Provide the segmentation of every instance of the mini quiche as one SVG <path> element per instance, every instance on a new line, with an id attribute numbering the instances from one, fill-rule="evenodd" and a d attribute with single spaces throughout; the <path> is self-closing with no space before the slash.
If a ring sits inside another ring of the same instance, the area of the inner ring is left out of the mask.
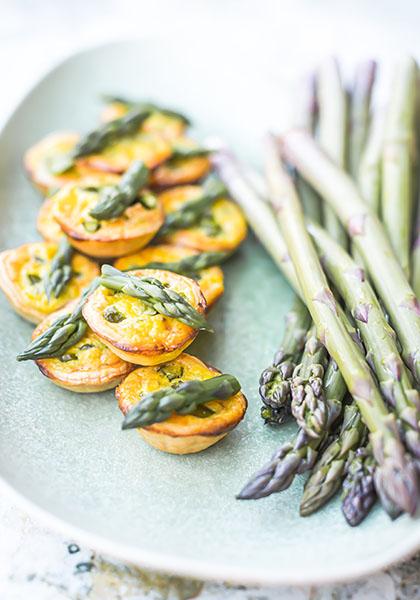
<path id="1" fill-rule="evenodd" d="M 49 266 L 57 251 L 57 244 L 44 242 L 35 242 L 22 245 L 16 249 L 6 250 L 0 254 L 0 286 L 17 313 L 31 322 L 38 323 L 46 317 L 80 296 L 82 291 L 99 273 L 99 269 L 96 263 L 79 254 L 74 254 L 71 264 L 73 272 L 73 277 L 58 298 L 52 297 L 48 300 L 44 288 L 43 281 L 49 270 Z"/>
<path id="2" fill-rule="evenodd" d="M 247 227 L 245 219 L 239 207 L 229 199 L 219 198 L 204 213 L 198 223 L 190 228 L 177 230 L 165 235 L 162 241 L 173 244 L 190 247 L 202 251 L 234 251 L 246 237 Z M 186 203 L 200 198 L 204 194 L 202 186 L 180 186 L 162 192 L 159 197 L 162 202 L 165 215 L 178 210 Z"/>
<path id="3" fill-rule="evenodd" d="M 83 315 L 90 327 L 110 349 L 123 359 L 136 364 L 145 365 L 156 365 L 173 359 L 189 346 L 198 334 L 197 330 L 175 319 L 158 313 L 140 299 L 99 286 L 88 299 L 83 309 Z M 133 271 L 133 275 L 153 277 L 184 297 L 187 302 L 200 313 L 204 313 L 206 309 L 206 302 L 198 284 L 193 280 L 168 271 L 150 269 Z"/>
<path id="4" fill-rule="evenodd" d="M 204 410 L 199 410 L 196 414 L 186 415 L 174 414 L 165 421 L 137 429 L 139 433 L 147 443 L 156 448 L 163 451 L 176 454 L 185 454 L 198 452 L 218 442 L 237 426 L 244 416 L 247 408 L 247 401 L 243 393 L 239 392 L 226 400 L 213 400 L 201 405 Z M 218 370 L 207 365 L 195 357 L 185 353 L 169 363 L 159 366 L 138 368 L 128 375 L 115 391 L 119 406 L 124 415 L 147 394 L 162 388 L 172 386 L 191 380 L 204 380 L 221 374 Z"/>
<path id="5" fill-rule="evenodd" d="M 144 268 L 147 264 L 155 262 L 164 263 L 174 263 L 179 261 L 186 257 L 199 254 L 199 252 L 190 248 L 165 244 L 150 246 L 137 253 L 126 256 L 117 260 L 113 265 L 118 269 L 123 271 L 135 268 Z M 217 266 L 213 266 L 201 270 L 198 275 L 197 281 L 206 300 L 208 308 L 215 303 L 218 298 L 224 293 L 224 283 L 223 272 L 221 268 Z"/>
<path id="6" fill-rule="evenodd" d="M 173 140 L 181 137 L 184 133 L 187 126 L 184 120 L 175 116 L 169 115 L 159 112 L 154 112 L 141 124 L 140 131 L 151 133 L 158 133 L 168 140 Z M 123 117 L 129 110 L 128 105 L 121 102 L 115 101 L 106 105 L 101 114 L 101 121 L 108 122 Z"/>
<path id="7" fill-rule="evenodd" d="M 81 393 L 99 392 L 114 388 L 129 374 L 133 366 L 120 358 L 115 354 L 88 328 L 84 337 L 66 351 L 61 357 L 44 359 L 39 359 L 35 361 L 40 371 L 54 383 L 59 386 L 69 390 Z M 68 306 L 63 310 L 58 311 L 47 317 L 37 326 L 33 333 L 32 340 L 43 333 L 54 321 L 72 307 Z"/>
<path id="8" fill-rule="evenodd" d="M 95 188 L 70 184 L 65 186 L 52 198 L 53 216 L 68 239 L 71 245 L 88 255 L 101 258 L 106 257 L 119 257 L 143 248 L 156 234 L 163 222 L 164 217 L 161 203 L 157 198 L 154 207 L 148 209 L 139 202 L 128 207 L 121 216 L 107 220 L 96 220 L 90 216 L 90 212 L 99 201 L 99 191 Z"/>
<path id="9" fill-rule="evenodd" d="M 43 194 L 57 190 L 67 183 L 72 182 L 80 182 L 91 176 L 100 177 L 108 181 L 108 175 L 97 171 L 85 165 L 78 163 L 76 166 L 61 174 L 54 173 L 53 168 L 53 163 L 56 158 L 60 156 L 65 156 L 74 146 L 79 138 L 78 134 L 70 132 L 57 132 L 49 135 L 36 144 L 27 151 L 24 157 L 24 165 L 30 179 Z"/>

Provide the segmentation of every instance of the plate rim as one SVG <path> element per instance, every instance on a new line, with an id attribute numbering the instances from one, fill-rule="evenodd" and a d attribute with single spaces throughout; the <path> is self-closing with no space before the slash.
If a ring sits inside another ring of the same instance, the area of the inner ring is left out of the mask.
<path id="1" fill-rule="evenodd" d="M 317 566 L 316 571 L 294 569 L 287 572 L 277 572 L 256 568 L 251 572 L 246 568 L 209 564 L 205 561 L 188 558 L 180 558 L 175 555 L 147 551 L 132 545 L 114 541 L 68 522 L 64 518 L 54 515 L 18 490 L 0 473 L 0 491 L 10 498 L 14 504 L 45 526 L 63 535 L 71 537 L 98 552 L 153 571 L 214 582 L 227 581 L 250 586 L 262 586 L 271 587 L 288 585 L 293 586 L 323 585 L 350 582 L 371 575 L 409 559 L 420 549 L 420 540 L 418 535 L 413 534 L 409 539 L 405 536 L 399 544 L 377 556 L 373 556 L 362 564 L 356 563 L 354 567 L 326 567 L 321 570 Z M 189 28 L 179 26 L 175 29 L 147 32 L 136 37 L 127 37 L 91 44 L 86 44 L 81 48 L 65 55 L 51 66 L 40 73 L 39 77 L 32 81 L 20 96 L 14 107 L 6 113 L 0 131 L 1 138 L 21 107 L 36 89 L 55 72 L 71 61 L 84 55 L 114 46 L 137 44 L 161 38 L 169 35 L 174 37 Z"/>

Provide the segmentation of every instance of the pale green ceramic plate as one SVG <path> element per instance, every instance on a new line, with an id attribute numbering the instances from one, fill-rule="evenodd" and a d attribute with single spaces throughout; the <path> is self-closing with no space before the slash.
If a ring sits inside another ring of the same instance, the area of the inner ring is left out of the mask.
<path id="1" fill-rule="evenodd" d="M 257 502 L 238 502 L 235 495 L 250 475 L 292 431 L 292 426 L 277 431 L 261 425 L 257 392 L 258 375 L 270 359 L 282 334 L 283 318 L 293 294 L 257 242 L 251 237 L 226 267 L 227 293 L 210 315 L 216 335 L 202 334 L 190 352 L 239 378 L 251 404 L 245 420 L 226 440 L 198 455 L 179 457 L 159 453 L 142 442 L 136 432 L 120 432 L 121 417 L 112 393 L 82 396 L 61 390 L 42 377 L 33 364 L 16 364 L 15 356 L 28 342 L 32 327 L 15 315 L 2 297 L 0 317 L 1 351 L 0 471 L 6 489 L 14 490 L 27 507 L 46 518 L 48 523 L 98 549 L 147 567 L 201 577 L 276 584 L 306 584 L 353 578 L 382 567 L 420 547 L 420 521 L 403 517 L 393 524 L 377 509 L 355 531 L 345 524 L 337 501 L 310 518 L 300 519 L 297 509 L 303 481 L 297 481 L 288 491 Z M 192 115 L 200 135 L 221 134 L 250 158 L 258 156 L 257 140 L 264 127 L 279 115 L 282 76 L 273 41 L 260 40 L 258 53 L 246 37 L 234 43 L 220 34 L 217 47 L 204 43 L 199 32 L 188 36 L 112 44 L 74 56 L 55 69 L 31 91 L 10 119 L 0 138 L 1 246 L 7 248 L 36 239 L 35 218 L 41 199 L 26 179 L 21 164 L 23 151 L 48 132 L 59 128 L 85 130 L 97 122 L 101 93 L 110 92 L 151 99 L 179 108 Z"/>

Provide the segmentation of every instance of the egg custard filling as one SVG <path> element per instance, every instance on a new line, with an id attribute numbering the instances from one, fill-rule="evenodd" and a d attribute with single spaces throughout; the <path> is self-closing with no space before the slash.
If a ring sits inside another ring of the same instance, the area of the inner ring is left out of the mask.
<path id="1" fill-rule="evenodd" d="M 85 334 L 77 343 L 66 350 L 61 357 L 53 358 L 39 359 L 35 361 L 40 371 L 54 383 L 63 388 L 82 393 L 98 392 L 114 388 L 132 370 L 133 366 L 120 358 L 115 354 L 88 328 Z M 66 307 L 65 311 L 59 311 L 49 316 L 40 323 L 33 333 L 32 339 L 36 339 L 40 335 L 59 317 L 71 307 Z"/>
<path id="2" fill-rule="evenodd" d="M 247 401 L 241 391 L 233 396 L 224 400 L 211 400 L 200 405 L 194 414 L 179 415 L 175 413 L 166 420 L 142 427 L 137 429 L 142 438 L 153 447 L 170 453 L 183 454 L 198 452 L 216 443 L 237 426 L 244 416 L 247 408 Z M 194 380 L 205 380 L 220 374 L 219 370 L 207 365 L 196 357 L 183 353 L 174 360 L 163 365 L 137 368 L 125 378 L 115 391 L 120 410 L 125 415 L 148 394 L 157 390 L 171 386 L 175 387 L 183 382 Z"/>
<path id="3" fill-rule="evenodd" d="M 59 190 L 52 200 L 52 207 L 53 217 L 74 247 L 92 256 L 99 257 L 118 257 L 138 250 L 143 247 L 152 239 L 163 223 L 163 209 L 160 201 L 149 192 L 142 191 L 141 194 L 148 194 L 149 205 L 144 205 L 140 202 L 136 202 L 130 206 L 118 217 L 105 220 L 98 220 L 92 217 L 90 213 L 98 204 L 100 197 L 100 188 L 94 187 L 91 181 L 88 186 L 68 185 Z"/>
<path id="4" fill-rule="evenodd" d="M 123 271 L 135 268 L 143 268 L 150 263 L 175 263 L 189 256 L 199 255 L 199 252 L 191 248 L 166 244 L 162 244 L 154 246 L 149 246 L 136 253 L 118 259 L 114 264 L 115 267 Z M 223 272 L 221 268 L 217 266 L 212 266 L 200 270 L 194 277 L 199 285 L 207 303 L 208 308 L 215 303 L 218 298 L 224 293 L 224 281 Z"/>
<path id="5" fill-rule="evenodd" d="M 187 229 L 179 229 L 164 236 L 163 241 L 168 243 L 190 247 L 202 251 L 234 251 L 246 237 L 247 229 L 246 221 L 239 207 L 229 199 L 220 198 L 204 211 L 196 224 Z M 202 186 L 180 186 L 164 191 L 159 195 L 165 214 L 169 214 L 180 209 L 186 203 L 199 199 L 204 194 Z"/>
<path id="6" fill-rule="evenodd" d="M 0 286 L 11 304 L 19 315 L 32 322 L 39 323 L 48 315 L 54 312 L 80 296 L 81 292 L 99 273 L 99 269 L 96 263 L 77 253 L 72 254 L 71 262 L 72 276 L 57 298 L 52 294 L 48 300 L 45 290 L 44 281 L 50 270 L 50 266 L 58 249 L 58 244 L 43 242 L 36 242 L 23 245 L 15 249 L 7 250 L 0 254 Z"/>
<path id="7" fill-rule="evenodd" d="M 140 299 L 105 287 L 101 284 L 89 297 L 83 309 L 83 314 L 89 326 L 113 352 L 127 361 L 142 365 L 153 365 L 171 360 L 180 354 L 197 336 L 198 330 L 174 318 L 159 313 L 147 303 Z M 197 312 L 204 314 L 206 307 L 206 301 L 196 281 L 168 271 L 150 270 L 135 270 L 132 275 L 156 278 L 164 285 L 182 296 Z"/>

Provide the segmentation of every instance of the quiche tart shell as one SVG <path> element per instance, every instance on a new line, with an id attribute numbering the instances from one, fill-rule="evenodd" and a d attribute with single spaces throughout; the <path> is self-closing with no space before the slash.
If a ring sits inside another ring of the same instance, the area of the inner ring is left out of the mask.
<path id="1" fill-rule="evenodd" d="M 235 203 L 228 199 L 220 198 L 213 203 L 209 212 L 219 231 L 215 235 L 211 235 L 203 226 L 197 225 L 187 229 L 179 229 L 165 236 L 163 240 L 168 243 L 190 247 L 202 251 L 233 251 L 240 245 L 247 235 L 247 228 L 246 221 L 240 208 Z M 162 202 L 165 215 L 181 208 L 184 204 L 200 197 L 204 190 L 199 186 L 180 186 L 162 192 L 159 197 Z"/>
<path id="2" fill-rule="evenodd" d="M 136 429 L 141 437 L 152 446 L 160 450 L 175 454 L 186 454 L 199 452 L 211 446 L 220 440 L 233 430 L 244 417 L 247 407 L 247 400 L 241 391 L 226 400 L 215 400 L 207 402 L 203 405 L 214 413 L 205 418 L 192 415 L 182 415 L 174 414 L 165 421 Z M 140 397 L 159 389 L 173 384 L 174 380 L 168 379 L 164 372 L 178 370 L 182 373 L 181 380 L 186 381 L 196 379 L 204 380 L 219 375 L 219 371 L 213 367 L 207 365 L 196 357 L 183 353 L 173 361 L 162 367 L 144 367 L 135 369 L 116 389 L 116 396 L 120 410 L 124 415 L 138 402 Z"/>
<path id="3" fill-rule="evenodd" d="M 154 365 L 173 360 L 189 346 L 198 334 L 198 330 L 191 327 L 173 318 L 162 315 L 156 312 L 139 299 L 123 294 L 113 292 L 103 286 L 99 286 L 88 299 L 83 309 L 83 314 L 90 327 L 112 351 L 126 361 L 142 365 Z M 183 295 L 190 304 L 200 313 L 204 313 L 206 309 L 206 301 L 198 284 L 193 280 L 168 271 L 148 269 L 132 271 L 133 275 L 155 277 L 175 291 Z M 122 319 L 117 322 L 110 322 L 106 316 L 111 307 L 121 315 Z"/>
<path id="4" fill-rule="evenodd" d="M 121 216 L 108 220 L 98 221 L 98 230 L 90 232 L 85 228 L 84 223 L 93 221 L 88 212 L 98 202 L 98 193 L 89 191 L 77 185 L 69 185 L 64 187 L 52 198 L 53 206 L 53 216 L 68 239 L 71 245 L 87 255 L 99 258 L 112 258 L 122 256 L 136 251 L 146 246 L 155 235 L 163 223 L 164 218 L 162 204 L 158 199 L 155 208 L 147 209 L 140 202 L 128 207 Z"/>
<path id="5" fill-rule="evenodd" d="M 57 250 L 57 244 L 45 242 L 33 242 L 0 253 L 0 287 L 17 313 L 24 318 L 34 323 L 39 323 L 46 317 L 80 296 L 83 290 L 99 273 L 99 268 L 97 264 L 81 254 L 75 253 L 72 260 L 72 267 L 76 274 L 59 297 L 48 300 L 42 286 L 42 279 L 48 271 L 49 265 Z M 34 278 L 38 279 L 38 283 L 33 283 Z"/>

